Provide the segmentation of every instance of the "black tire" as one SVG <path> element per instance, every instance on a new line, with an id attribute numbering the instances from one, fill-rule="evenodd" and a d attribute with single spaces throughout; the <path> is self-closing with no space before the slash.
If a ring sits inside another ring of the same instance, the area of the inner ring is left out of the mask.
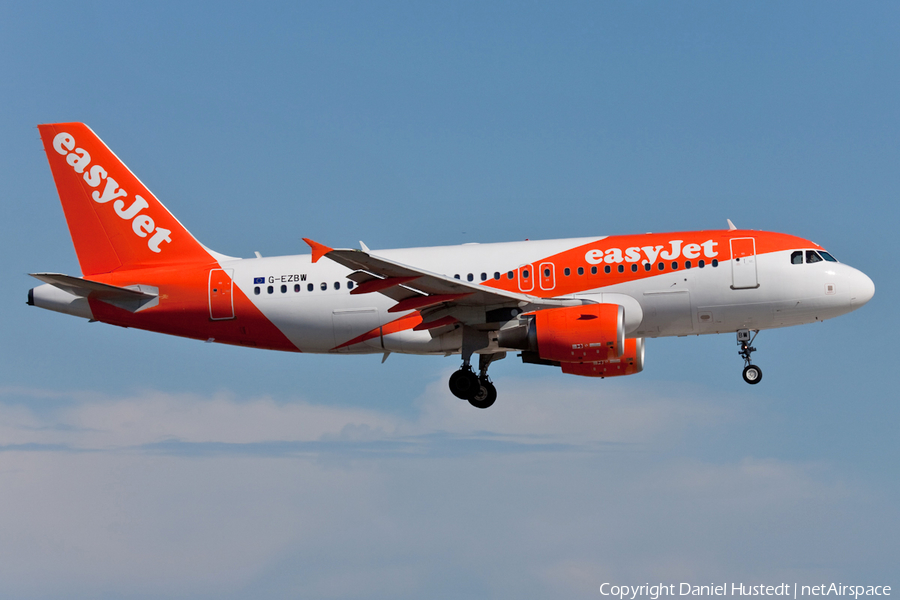
<path id="1" fill-rule="evenodd" d="M 743 378 L 746 383 L 754 385 L 760 382 L 762 378 L 762 370 L 758 366 L 754 365 L 750 365 L 745 367 L 742 374 Z"/>
<path id="2" fill-rule="evenodd" d="M 470 370 L 466 369 L 460 369 L 451 375 L 449 382 L 450 391 L 457 397 L 464 400 L 468 400 L 476 395 L 480 389 L 481 385 L 476 374 Z"/>
<path id="3" fill-rule="evenodd" d="M 479 391 L 471 398 L 469 398 L 469 403 L 473 406 L 480 409 L 486 409 L 493 405 L 497 397 L 497 391 L 495 386 L 490 381 L 484 380 L 479 380 Z"/>

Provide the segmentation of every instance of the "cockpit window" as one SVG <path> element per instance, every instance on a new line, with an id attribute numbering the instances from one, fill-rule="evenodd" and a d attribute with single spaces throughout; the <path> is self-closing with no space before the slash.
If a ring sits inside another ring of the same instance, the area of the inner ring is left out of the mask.
<path id="1" fill-rule="evenodd" d="M 832 262 L 838 262 L 830 253 L 823 251 L 819 251 L 819 253 L 825 261 Z"/>
<path id="2" fill-rule="evenodd" d="M 806 263 L 813 263 L 820 262 L 823 260 L 816 251 L 810 250 L 806 250 Z"/>
<path id="3" fill-rule="evenodd" d="M 803 264 L 803 251 L 794 251 L 791 255 L 791 264 Z"/>

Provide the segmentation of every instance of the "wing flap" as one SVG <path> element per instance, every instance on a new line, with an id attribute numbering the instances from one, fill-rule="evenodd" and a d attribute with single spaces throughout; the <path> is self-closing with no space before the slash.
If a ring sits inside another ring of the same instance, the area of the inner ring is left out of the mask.
<path id="1" fill-rule="evenodd" d="M 417 310 L 439 304 L 457 301 L 469 294 L 435 294 L 433 295 L 424 295 L 414 296 L 401 301 L 396 305 L 388 309 L 388 312 L 405 312 L 411 310 Z"/>
<path id="2" fill-rule="evenodd" d="M 355 289 L 350 292 L 351 295 L 363 294 L 376 292 L 404 284 L 419 278 L 417 277 L 387 277 L 383 279 L 373 279 L 360 283 Z"/>

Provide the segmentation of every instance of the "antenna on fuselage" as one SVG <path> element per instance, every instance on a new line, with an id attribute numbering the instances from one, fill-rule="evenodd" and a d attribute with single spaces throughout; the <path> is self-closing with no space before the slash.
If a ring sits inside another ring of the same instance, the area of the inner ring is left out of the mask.
<path id="1" fill-rule="evenodd" d="M 727 222 L 729 227 L 729 230 L 734 230 L 738 229 L 736 227 L 730 219 L 726 219 Z"/>

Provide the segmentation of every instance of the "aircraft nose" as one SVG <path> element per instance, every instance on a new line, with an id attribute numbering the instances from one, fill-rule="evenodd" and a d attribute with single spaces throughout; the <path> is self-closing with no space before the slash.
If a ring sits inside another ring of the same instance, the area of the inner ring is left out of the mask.
<path id="1" fill-rule="evenodd" d="M 874 282 L 866 275 L 860 271 L 856 271 L 851 281 L 851 304 L 856 307 L 861 306 L 868 302 L 874 295 L 875 289 Z"/>

